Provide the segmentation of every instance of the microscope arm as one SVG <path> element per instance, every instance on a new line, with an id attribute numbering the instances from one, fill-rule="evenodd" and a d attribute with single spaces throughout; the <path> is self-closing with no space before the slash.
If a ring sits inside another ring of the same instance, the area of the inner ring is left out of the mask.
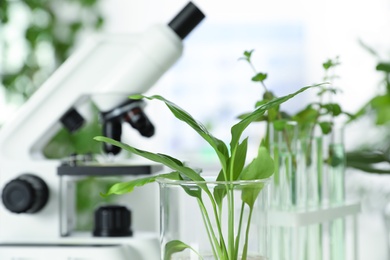
<path id="1" fill-rule="evenodd" d="M 74 53 L 39 89 L 18 112 L 9 123 L 5 124 L 0 134 L 0 157 L 19 160 L 44 158 L 41 152 L 44 146 L 60 128 L 59 119 L 70 109 L 78 106 L 88 99 L 92 100 L 101 112 L 110 110 L 127 99 L 129 94 L 146 92 L 175 62 L 181 55 L 183 46 L 181 40 L 168 26 L 154 26 L 143 34 L 130 36 L 103 37 L 91 40 Z"/>
<path id="2" fill-rule="evenodd" d="M 92 39 L 72 55 L 39 89 L 18 112 L 11 121 L 7 122 L 0 131 L 0 165 L 2 160 L 12 160 L 19 161 L 43 159 L 42 149 L 60 128 L 59 122 L 71 111 L 76 113 L 79 119 L 76 125 L 80 125 L 82 118 L 77 111 L 77 107 L 90 98 L 105 117 L 105 124 L 112 133 L 111 129 L 121 127 L 114 117 L 119 107 L 123 111 L 123 105 L 130 94 L 137 94 L 146 92 L 176 61 L 181 56 L 183 49 L 182 40 L 203 20 L 204 14 L 190 1 L 168 25 L 157 25 L 139 35 L 121 36 L 109 36 Z M 143 133 L 147 137 L 150 133 Z M 108 150 L 107 152 L 116 152 Z"/>

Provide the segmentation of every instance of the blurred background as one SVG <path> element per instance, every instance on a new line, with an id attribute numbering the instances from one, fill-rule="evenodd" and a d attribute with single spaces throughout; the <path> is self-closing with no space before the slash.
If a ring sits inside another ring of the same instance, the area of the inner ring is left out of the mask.
<path id="1" fill-rule="evenodd" d="M 198 0 L 193 2 L 200 7 L 207 17 L 185 41 L 185 51 L 181 59 L 147 94 L 160 94 L 177 103 L 210 128 L 212 133 L 224 140 L 229 139 L 231 125 L 237 121 L 237 116 L 253 109 L 256 101 L 261 99 L 262 91 L 261 86 L 250 80 L 254 73 L 246 62 L 239 60 L 245 50 L 254 50 L 252 60 L 257 70 L 268 74 L 267 85 L 277 96 L 285 95 L 304 86 L 323 81 L 324 73 L 322 65 L 326 60 L 338 57 L 341 64 L 337 68 L 334 84 L 343 90 L 335 98 L 344 109 L 353 114 L 358 113 L 359 118 L 348 124 L 345 131 L 346 151 L 357 152 L 367 163 L 351 164 L 347 171 L 347 189 L 349 197 L 362 199 L 362 213 L 359 217 L 359 247 L 360 259 L 390 260 L 388 252 L 388 240 L 390 221 L 386 211 L 390 196 L 389 146 L 390 96 L 390 0 L 355 1 L 347 0 L 310 1 L 306 0 L 289 1 L 285 0 L 264 1 L 254 0 L 231 1 L 227 0 Z M 166 23 L 186 4 L 187 0 L 76 0 L 2 0 L 0 6 L 0 125 L 13 116 L 14 112 L 28 99 L 51 74 L 84 40 L 97 34 L 137 34 L 155 23 Z M 165 153 L 193 162 L 198 162 L 201 167 L 213 169 L 215 159 L 207 145 L 196 136 L 192 130 L 172 117 L 168 110 L 154 102 L 149 102 L 146 111 L 156 128 L 156 135 L 149 139 L 142 138 L 130 128 L 126 132 L 125 141 L 141 148 Z M 74 152 L 99 151 L 100 147 L 91 140 L 93 136 L 101 134 L 96 117 L 85 130 L 76 137 L 62 132 L 48 145 L 46 153 L 47 157 L 62 157 Z M 294 112 L 302 109 L 305 103 L 315 97 L 315 93 L 308 92 L 284 105 L 284 110 Z M 250 145 L 254 152 L 265 130 L 260 122 L 249 127 L 247 134 L 250 138 Z M 377 154 L 376 160 L 368 160 Z"/>

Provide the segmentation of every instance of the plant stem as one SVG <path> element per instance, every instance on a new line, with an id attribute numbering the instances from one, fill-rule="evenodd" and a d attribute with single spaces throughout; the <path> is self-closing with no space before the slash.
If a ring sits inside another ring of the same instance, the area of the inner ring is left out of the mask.
<path id="1" fill-rule="evenodd" d="M 234 193 L 233 184 L 228 185 L 230 186 L 228 190 L 227 189 L 228 203 L 228 243 L 229 259 L 233 259 L 234 253 Z"/>
<path id="2" fill-rule="evenodd" d="M 239 224 L 236 237 L 235 244 L 235 254 L 233 260 L 237 260 L 238 258 L 239 245 L 241 232 L 243 217 L 245 203 L 243 202 L 242 201 L 241 209 L 240 213 Z"/>
<path id="3" fill-rule="evenodd" d="M 248 62 L 250 66 L 256 75 L 258 73 L 256 69 L 251 61 L 248 61 Z M 260 82 L 263 87 L 265 92 L 268 92 L 268 90 L 266 86 L 263 81 L 260 81 Z"/>
<path id="4" fill-rule="evenodd" d="M 209 190 L 205 191 L 207 195 L 208 195 L 213 208 L 213 211 L 216 222 L 217 228 L 219 234 L 220 240 L 220 246 L 217 241 L 216 244 L 219 245 L 220 250 L 222 250 L 224 251 L 226 256 L 228 255 L 225 242 L 223 236 L 222 228 L 221 225 L 221 221 L 220 216 L 218 212 L 216 203 L 212 195 Z M 209 219 L 206 208 L 205 210 L 204 208 L 205 212 L 208 219 L 209 224 L 210 222 Z M 213 235 L 215 239 L 214 231 L 213 234 Z M 210 226 L 211 227 L 212 227 L 211 223 Z"/>
<path id="5" fill-rule="evenodd" d="M 214 257 L 217 259 L 218 257 L 215 247 L 215 244 L 211 241 L 213 241 L 213 235 L 215 238 L 215 235 L 210 233 L 212 232 L 212 227 L 208 225 L 208 222 L 206 221 L 206 217 L 202 209 L 204 208 L 204 204 L 203 206 L 200 204 L 203 204 L 202 200 L 198 198 L 198 203 L 200 207 L 202 215 L 203 222 L 207 232 L 208 238 L 210 242 L 212 249 Z"/>
<path id="6" fill-rule="evenodd" d="M 249 235 L 251 219 L 253 211 L 253 207 L 254 206 L 250 207 L 250 211 L 249 212 L 247 225 L 246 229 L 245 238 L 245 242 L 243 250 L 242 259 L 240 260 L 246 260 L 247 258 L 248 245 Z"/>
<path id="7" fill-rule="evenodd" d="M 386 90 L 387 94 L 390 93 L 390 73 L 385 73 L 385 82 Z"/>
<path id="8" fill-rule="evenodd" d="M 228 243 L 229 259 L 234 259 L 235 252 L 234 250 L 235 246 L 235 242 L 234 227 L 234 214 L 235 216 L 234 209 L 234 184 L 229 183 L 231 184 L 226 185 L 226 190 L 228 202 Z M 229 170 L 230 172 L 229 177 L 230 177 L 229 181 L 234 181 L 234 172 L 235 166 L 234 164 L 236 156 L 237 149 L 233 149 L 231 152 L 231 157 Z"/>
<path id="9" fill-rule="evenodd" d="M 210 241 L 212 245 L 213 245 L 216 247 L 219 257 L 223 257 L 223 255 L 224 255 L 222 250 L 226 251 L 223 240 L 221 241 L 221 245 L 220 245 L 212 227 L 212 225 L 207 211 L 202 200 L 198 198 L 199 205 L 202 212 L 206 220 L 207 226 L 206 224 L 206 228 L 209 227 L 211 234 L 212 240 Z M 218 229 L 220 229 L 220 225 L 221 224 L 217 223 Z M 220 233 L 220 237 L 222 237 L 221 231 Z"/>

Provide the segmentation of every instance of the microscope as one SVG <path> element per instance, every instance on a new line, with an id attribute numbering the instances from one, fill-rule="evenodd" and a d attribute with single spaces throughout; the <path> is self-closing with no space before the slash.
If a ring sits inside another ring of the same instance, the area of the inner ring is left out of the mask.
<path id="1" fill-rule="evenodd" d="M 122 164 L 94 162 L 72 160 L 48 159 L 43 155 L 43 149 L 50 139 L 63 127 L 73 133 L 85 125 L 86 117 L 80 109 L 85 102 L 92 102 L 100 112 L 103 135 L 117 140 L 121 140 L 123 124 L 128 123 L 143 136 L 148 137 L 154 135 L 154 128 L 144 112 L 145 102 L 128 100 L 128 95 L 143 93 L 149 90 L 156 82 L 181 56 L 183 49 L 182 40 L 203 20 L 204 14 L 190 1 L 168 25 L 156 25 L 139 34 L 99 37 L 91 39 L 78 49 L 39 89 L 0 130 L 0 260 L 9 260 L 155 260 L 160 259 L 160 250 L 158 229 L 159 217 L 158 192 L 145 188 L 130 198 L 135 203 L 131 212 L 123 205 L 104 205 L 94 211 L 94 228 L 89 232 L 74 232 L 74 211 L 75 203 L 74 180 L 90 176 L 104 177 L 114 175 L 125 176 L 130 178 L 145 174 L 152 174 L 160 170 L 162 166 L 143 164 Z M 102 150 L 107 154 L 113 156 L 121 152 L 117 147 L 105 145 Z M 138 216 L 138 220 L 131 224 L 133 216 Z M 138 229 L 138 223 L 147 230 Z"/>

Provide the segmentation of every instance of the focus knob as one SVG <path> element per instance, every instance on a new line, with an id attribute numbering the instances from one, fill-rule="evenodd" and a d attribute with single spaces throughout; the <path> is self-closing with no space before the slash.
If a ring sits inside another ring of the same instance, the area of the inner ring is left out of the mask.
<path id="1" fill-rule="evenodd" d="M 24 174 L 6 184 L 3 190 L 2 195 L 2 200 L 5 207 L 10 211 L 16 213 L 35 213 L 41 210 L 46 204 L 48 200 L 49 195 L 49 191 L 47 186 L 45 182 L 40 178 L 34 175 L 28 174 Z"/>
<path id="2" fill-rule="evenodd" d="M 93 235 L 99 237 L 117 237 L 130 236 L 132 235 L 131 226 L 131 212 L 127 208 L 123 206 L 110 205 L 108 206 L 103 206 L 98 208 L 95 212 L 95 225 Z"/>

